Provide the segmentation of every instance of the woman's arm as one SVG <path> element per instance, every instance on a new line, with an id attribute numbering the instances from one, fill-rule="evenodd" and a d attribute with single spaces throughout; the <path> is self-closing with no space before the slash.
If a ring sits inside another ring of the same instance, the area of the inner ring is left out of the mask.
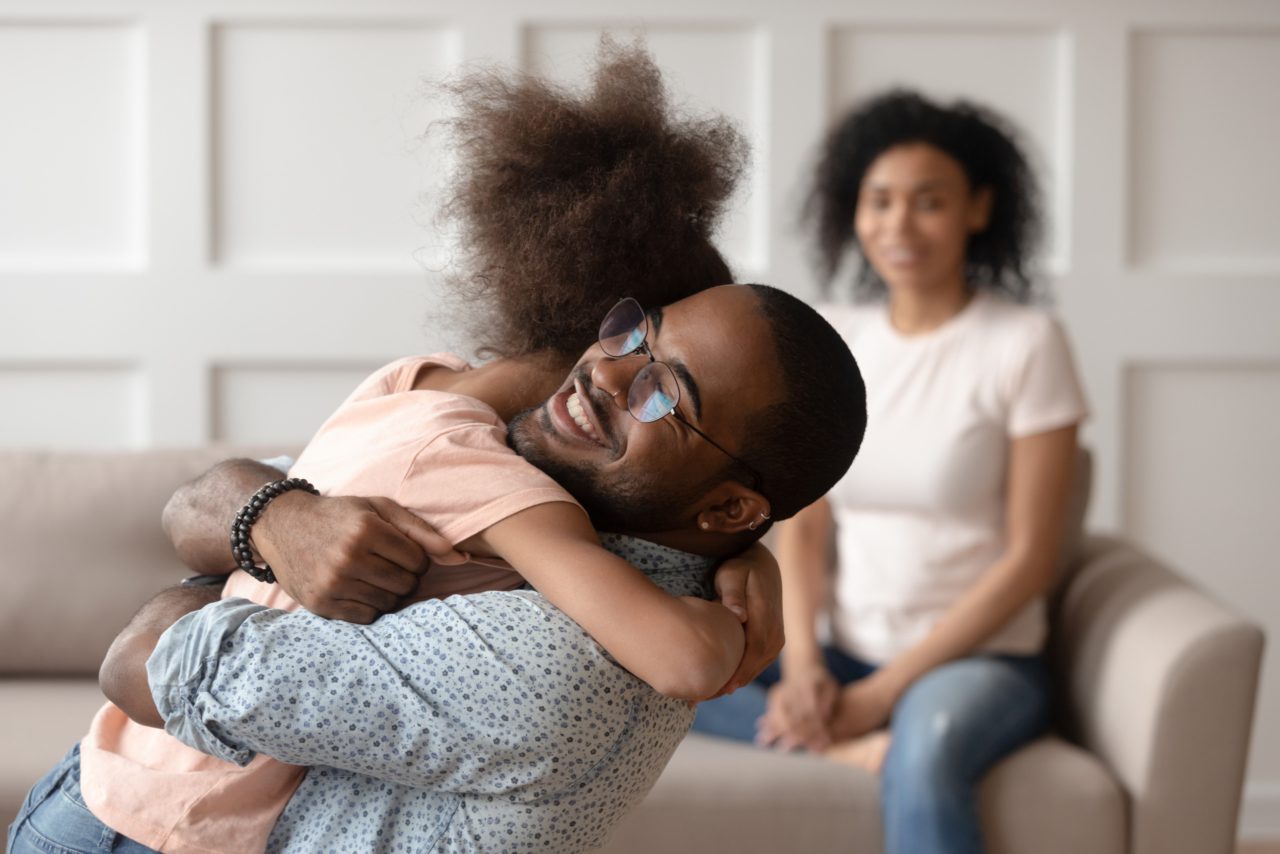
<path id="1" fill-rule="evenodd" d="M 822 667 L 825 672 L 822 650 L 816 636 L 816 622 L 828 594 L 828 568 L 829 546 L 834 526 L 829 500 L 823 497 L 800 512 L 793 519 L 780 523 L 778 529 L 778 554 L 783 580 L 784 622 L 787 634 L 787 643 L 783 650 L 781 662 L 783 671 Z"/>
<path id="2" fill-rule="evenodd" d="M 744 654 L 744 633 L 739 618 L 722 605 L 690 597 L 672 597 L 627 562 L 603 548 L 583 511 L 568 502 L 553 502 L 532 507 L 508 517 L 458 547 L 478 552 L 490 551 L 503 558 L 553 604 L 575 621 L 626 669 L 664 695 L 677 699 L 700 700 L 715 694 L 732 677 Z"/>
<path id="3" fill-rule="evenodd" d="M 1077 450 L 1077 425 L 1012 440 L 1007 480 L 1006 551 L 954 604 L 922 642 L 909 649 L 870 676 L 843 689 L 832 725 L 833 738 L 852 738 L 885 724 L 898 697 L 920 676 L 946 662 L 964 656 L 990 637 L 1051 584 L 1062 534 L 1066 503 Z"/>
<path id="4" fill-rule="evenodd" d="M 784 622 L 787 638 L 781 657 L 782 680 L 769 691 L 767 711 L 760 728 L 760 740 L 788 750 L 800 747 L 814 751 L 824 749 L 829 743 L 828 723 L 834 710 L 839 688 L 826 667 L 821 646 L 816 637 L 817 619 L 828 595 L 829 546 L 834 527 L 830 503 L 824 497 L 803 510 L 792 519 L 780 524 L 778 530 L 778 552 L 783 581 Z"/>

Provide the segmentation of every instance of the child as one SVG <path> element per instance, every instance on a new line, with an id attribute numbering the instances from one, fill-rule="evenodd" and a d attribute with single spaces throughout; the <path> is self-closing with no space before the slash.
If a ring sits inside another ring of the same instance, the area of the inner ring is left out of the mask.
<path id="1" fill-rule="evenodd" d="M 732 675 L 742 651 L 742 628 L 724 607 L 700 600 L 669 597 L 628 564 L 602 549 L 585 515 L 565 491 L 506 447 L 503 422 L 518 410 L 546 399 L 591 340 L 605 309 L 627 294 L 654 308 L 732 277 L 708 238 L 744 164 L 742 139 L 725 121 L 677 122 L 668 114 L 660 74 L 643 53 L 605 45 L 593 92 L 583 102 L 535 78 L 474 74 L 452 87 L 463 111 L 457 122 L 464 164 L 449 207 L 468 239 L 470 276 L 454 280 L 454 288 L 485 322 L 484 349 L 502 357 L 473 370 L 452 356 L 400 359 L 366 379 L 310 443 L 293 470 L 332 494 L 384 495 L 419 512 L 451 541 L 479 555 L 504 558 L 638 677 L 687 700 L 710 696 Z M 169 851 L 259 850 L 305 771 L 261 756 L 242 768 L 196 753 L 158 730 L 137 726 L 110 704 L 99 713 L 82 747 L 82 784 L 86 801 L 100 820 L 140 843 Z M 418 597 L 515 586 L 522 577 L 437 565 L 425 575 Z M 277 607 L 294 605 L 284 591 L 235 572 L 224 591 Z M 749 560 L 772 560 L 760 549 Z"/>

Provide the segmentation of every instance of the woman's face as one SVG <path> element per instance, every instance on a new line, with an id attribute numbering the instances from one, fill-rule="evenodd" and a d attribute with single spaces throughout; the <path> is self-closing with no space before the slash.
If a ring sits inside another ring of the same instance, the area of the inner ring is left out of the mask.
<path id="1" fill-rule="evenodd" d="M 892 293 L 910 290 L 922 296 L 965 288 L 964 272 L 967 244 L 970 237 L 986 228 L 990 216 L 991 194 L 988 188 L 973 190 L 960 164 L 946 153 L 926 143 L 908 143 L 889 148 L 874 161 L 865 173 L 859 192 L 854 227 L 862 252 Z"/>

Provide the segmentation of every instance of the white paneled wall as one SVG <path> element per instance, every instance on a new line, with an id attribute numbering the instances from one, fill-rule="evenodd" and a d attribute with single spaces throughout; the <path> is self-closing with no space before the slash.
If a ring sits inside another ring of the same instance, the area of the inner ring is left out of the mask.
<path id="1" fill-rule="evenodd" d="M 39 272 L 71 269 L 91 274 L 106 270 L 139 270 L 144 262 L 145 170 L 144 31 L 130 23 L 73 22 L 67 24 L 10 22 L 0 28 L 0 105 L 4 106 L 5 133 L 0 134 L 0 163 L 4 163 L 0 207 L 0 270 Z"/>
<path id="2" fill-rule="evenodd" d="M 421 137 L 439 113 L 438 105 L 423 96 L 423 80 L 443 77 L 460 62 L 459 32 L 446 26 L 406 22 L 365 23 L 222 23 L 213 28 L 214 233 L 211 247 L 214 264 L 235 269 L 273 272 L 332 270 L 360 274 L 373 270 L 412 274 L 418 269 L 413 247 L 436 247 L 427 207 L 420 206 L 413 192 L 438 165 Z M 439 263 L 435 252 L 427 251 L 425 261 Z"/>
<path id="3" fill-rule="evenodd" d="M 803 180 L 825 126 L 857 98 L 896 83 L 986 101 L 1019 122 L 1042 172 L 1053 225 L 1042 261 L 1075 344 L 1095 413 L 1086 432 L 1099 466 L 1091 523 L 1129 533 L 1280 636 L 1276 483 L 1280 474 L 1280 9 L 1275 0 L 858 0 L 734 0 L 650 0 L 642 7 L 613 0 L 92 0 L 0 0 L 0 446 L 105 449 L 228 441 L 297 444 L 370 368 L 398 355 L 466 344 L 439 319 L 438 276 L 449 260 L 449 243 L 433 226 L 434 205 L 450 163 L 437 135 L 423 134 L 444 107 L 423 94 L 422 83 L 470 61 L 493 60 L 575 82 L 584 78 L 598 31 L 643 32 L 678 95 L 692 107 L 731 114 L 753 141 L 754 163 L 720 239 L 742 277 L 772 282 L 809 297 L 816 294 L 795 223 Z M 1267 662 L 1243 823 L 1247 834 L 1280 836 L 1280 659 Z"/>

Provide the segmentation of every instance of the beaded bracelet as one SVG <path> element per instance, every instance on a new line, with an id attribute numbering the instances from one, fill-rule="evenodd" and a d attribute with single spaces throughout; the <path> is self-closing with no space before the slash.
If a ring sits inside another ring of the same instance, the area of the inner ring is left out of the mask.
<path id="1" fill-rule="evenodd" d="M 309 482 L 302 478 L 290 478 L 269 483 L 257 491 L 236 515 L 232 525 L 230 538 L 232 551 L 238 567 L 260 582 L 275 583 L 276 579 L 273 570 L 267 565 L 259 566 L 255 563 L 249 541 L 250 530 L 265 508 L 273 499 L 286 492 L 299 489 L 318 496 L 320 492 Z"/>

